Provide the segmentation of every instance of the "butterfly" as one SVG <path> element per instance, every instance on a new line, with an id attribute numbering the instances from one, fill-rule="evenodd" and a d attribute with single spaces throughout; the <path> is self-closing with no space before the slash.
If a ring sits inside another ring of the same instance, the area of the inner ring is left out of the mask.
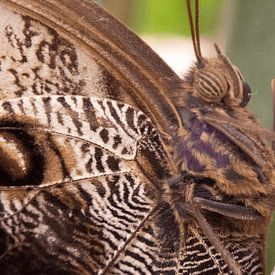
<path id="1" fill-rule="evenodd" d="M 190 0 L 187 5 L 197 63 L 182 80 L 140 39 L 94 2 L 85 0 L 0 0 L 0 184 L 0 274 L 264 274 L 264 241 L 274 205 L 274 159 L 269 141 L 273 136 L 260 125 L 246 107 L 251 92 L 239 71 L 216 45 L 217 58 L 205 59 L 200 52 L 198 22 L 198 1 L 196 1 L 196 19 L 193 23 Z"/>

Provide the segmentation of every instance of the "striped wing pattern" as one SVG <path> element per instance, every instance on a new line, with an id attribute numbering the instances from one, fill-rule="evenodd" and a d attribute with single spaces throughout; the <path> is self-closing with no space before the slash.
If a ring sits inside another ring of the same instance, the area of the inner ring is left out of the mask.
<path id="1" fill-rule="evenodd" d="M 45 162 L 40 184 L 31 188 L 25 187 L 1 191 L 1 225 L 4 250 L 2 256 L 0 269 L 2 274 L 20 274 L 28 262 L 34 262 L 29 267 L 29 274 L 37 272 L 51 273 L 68 272 L 80 274 L 102 273 L 118 259 L 120 272 L 124 270 L 129 257 L 135 259 L 138 249 L 152 250 L 151 246 L 142 248 L 141 243 L 148 241 L 144 233 L 140 239 L 137 235 L 151 215 L 154 208 L 154 189 L 149 187 L 149 180 L 144 176 L 139 178 L 138 156 L 143 149 L 149 152 L 151 160 L 154 156 L 159 163 L 164 156 L 159 147 L 158 137 L 150 122 L 143 114 L 124 104 L 109 100 L 100 100 L 92 98 L 66 96 L 21 98 L 9 101 L 9 109 L 6 102 L 1 103 L 1 121 L 5 121 L 4 128 L 24 144 L 24 136 L 17 135 L 22 131 L 34 138 L 41 137 L 36 141 L 50 148 L 40 148 L 43 152 L 39 161 Z M 35 125 L 25 123 L 18 126 L 10 125 L 8 120 L 12 118 L 15 113 L 29 121 L 35 121 Z M 137 268 L 145 269 L 146 261 L 137 261 Z M 29 158 L 25 157 L 22 161 L 22 167 L 28 167 Z M 127 253 L 126 248 L 133 240 L 136 244 Z M 120 262 L 119 258 L 123 252 L 127 254 Z M 89 112 L 85 112 L 84 104 L 90 107 Z M 87 117 L 94 111 L 93 120 Z M 11 264 L 15 259 L 18 265 Z M 150 172 L 148 166 L 148 177 Z"/>

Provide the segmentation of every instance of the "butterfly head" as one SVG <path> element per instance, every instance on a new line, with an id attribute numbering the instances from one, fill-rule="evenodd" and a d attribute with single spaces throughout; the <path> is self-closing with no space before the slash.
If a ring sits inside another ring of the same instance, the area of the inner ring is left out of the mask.
<path id="1" fill-rule="evenodd" d="M 230 61 L 226 56 L 222 54 L 218 46 L 214 44 L 217 54 L 217 58 L 205 59 L 202 55 L 200 46 L 199 23 L 199 1 L 195 0 L 195 21 L 193 18 L 190 0 L 186 0 L 187 4 L 187 8 L 194 51 L 198 62 L 196 67 L 191 72 L 192 80 L 192 84 L 195 90 L 195 96 L 200 98 L 207 103 L 222 103 L 228 106 L 239 106 L 243 107 L 246 106 L 250 98 L 251 94 L 249 86 L 243 81 L 243 77 L 239 71 Z"/>
<path id="2" fill-rule="evenodd" d="M 193 77 L 193 84 L 196 96 L 197 96 L 207 103 L 223 103 L 229 106 L 246 106 L 251 96 L 251 92 L 249 87 L 244 81 L 242 76 L 237 67 L 234 66 L 226 56 L 222 54 L 218 46 L 215 43 L 215 48 L 217 52 L 217 58 L 206 59 L 201 57 L 198 60 L 197 66 L 193 69 L 192 73 Z"/>

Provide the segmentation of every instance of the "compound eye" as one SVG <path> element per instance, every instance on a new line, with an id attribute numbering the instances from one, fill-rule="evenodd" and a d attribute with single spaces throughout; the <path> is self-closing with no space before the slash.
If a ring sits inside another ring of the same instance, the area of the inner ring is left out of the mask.
<path id="1" fill-rule="evenodd" d="M 245 107 L 248 103 L 250 101 L 251 95 L 251 90 L 249 86 L 246 82 L 243 82 L 243 96 L 242 100 L 240 104 L 241 107 Z"/>

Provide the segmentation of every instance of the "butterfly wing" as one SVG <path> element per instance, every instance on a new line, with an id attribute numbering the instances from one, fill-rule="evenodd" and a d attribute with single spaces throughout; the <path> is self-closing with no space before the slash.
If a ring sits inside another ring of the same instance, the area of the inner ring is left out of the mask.
<path id="1" fill-rule="evenodd" d="M 20 143 L 28 155 L 21 160 L 22 170 L 27 169 L 33 174 L 31 178 L 18 179 L 17 183 L 26 184 L 21 187 L 1 189 L 1 213 L 2 247 L 1 268 L 2 274 L 19 274 L 24 270 L 32 273 L 69 272 L 73 274 L 86 274 L 106 272 L 113 269 L 118 257 L 127 252 L 134 253 L 123 257 L 121 271 L 125 270 L 128 261 L 131 268 L 129 257 L 135 259 L 136 249 L 143 249 L 152 254 L 153 247 L 149 245 L 142 247 L 143 243 L 149 242 L 153 237 L 149 229 L 151 220 L 156 207 L 154 198 L 161 188 L 156 185 L 165 171 L 165 167 L 161 160 L 166 158 L 160 148 L 158 135 L 151 123 L 144 114 L 121 102 L 77 96 L 39 96 L 30 98 L 26 97 L 10 100 L 10 109 L 5 109 L 5 102 L 1 102 L 1 122 L 5 121 L 3 136 L 16 140 L 14 147 Z M 140 261 L 135 270 L 153 267 L 148 263 Z M 13 120 L 15 112 L 17 117 L 22 117 L 24 121 Z M 44 168 L 34 175 L 34 171 L 41 167 L 41 162 Z M 128 248 L 134 243 L 138 247 Z M 29 142 L 33 150 L 28 149 Z M 34 151 L 40 151 L 39 155 Z"/>
<path id="2" fill-rule="evenodd" d="M 38 2 L 34 1 L 1 1 L 1 81 L 1 148 L 7 156 L 0 161 L 8 164 L 1 173 L 2 178 L 1 199 L 1 249 L 1 274 L 27 273 L 84 274 L 111 272 L 132 272 L 143 271 L 149 274 L 153 272 L 157 246 L 152 227 L 152 218 L 156 208 L 156 197 L 160 192 L 161 180 L 167 173 L 166 156 L 161 146 L 159 137 L 151 122 L 143 113 L 122 102 L 128 102 L 133 106 L 149 113 L 157 98 L 167 96 L 159 93 L 159 84 L 168 90 L 170 81 L 155 81 L 162 76 L 174 78 L 174 73 L 155 55 L 144 64 L 148 50 L 138 39 L 137 51 L 143 51 L 144 59 L 142 64 L 135 64 L 122 50 L 112 51 L 112 41 L 103 41 L 101 35 L 108 29 L 110 17 L 91 3 L 67 1 L 63 7 L 61 1 Z M 121 49 L 125 48 L 128 42 L 135 41 L 135 36 L 118 25 L 115 33 L 109 40 L 120 39 L 119 32 L 127 32 L 122 36 Z M 103 24 L 103 30 L 92 27 L 75 12 L 83 14 L 93 13 L 88 17 Z M 154 66 L 159 67 L 160 71 L 148 76 L 138 68 L 151 71 Z M 17 163 L 17 172 L 10 170 Z M 162 106 L 168 114 L 170 107 Z M 147 102 L 150 95 L 154 102 Z M 159 116 L 151 119 L 161 121 Z M 80 25 L 74 28 L 77 21 Z"/>
<path id="3" fill-rule="evenodd" d="M 44 64 L 44 74 L 49 70 L 53 72 L 58 79 L 63 81 L 62 86 L 54 91 L 59 93 L 90 94 L 92 88 L 94 96 L 109 97 L 136 106 L 150 116 L 154 123 L 169 134 L 178 127 L 180 123 L 171 100 L 170 91 L 174 90 L 181 81 L 179 77 L 142 41 L 118 22 L 110 15 L 91 1 L 1 1 L 2 5 L 6 6 L 25 15 L 18 19 L 14 26 L 8 25 L 13 29 L 17 30 L 22 34 L 18 38 L 19 45 L 12 45 L 19 56 L 23 55 L 29 63 L 32 59 L 34 67 Z M 12 22 L 14 15 L 4 11 L 3 19 Z M 65 72 L 58 71 L 61 66 L 66 68 Z M 34 52 L 31 56 L 27 55 L 28 50 Z M 43 24 L 48 25 L 51 29 L 44 28 Z M 32 28 L 37 31 L 32 34 Z M 6 49 L 10 49 L 10 45 L 7 45 Z M 39 21 L 30 20 L 30 17 Z M 3 29 L 3 34 L 8 31 Z M 10 36 L 16 40 L 15 36 Z M 49 84 L 44 85 L 48 88 Z M 110 29 L 110 21 L 112 26 Z"/>

